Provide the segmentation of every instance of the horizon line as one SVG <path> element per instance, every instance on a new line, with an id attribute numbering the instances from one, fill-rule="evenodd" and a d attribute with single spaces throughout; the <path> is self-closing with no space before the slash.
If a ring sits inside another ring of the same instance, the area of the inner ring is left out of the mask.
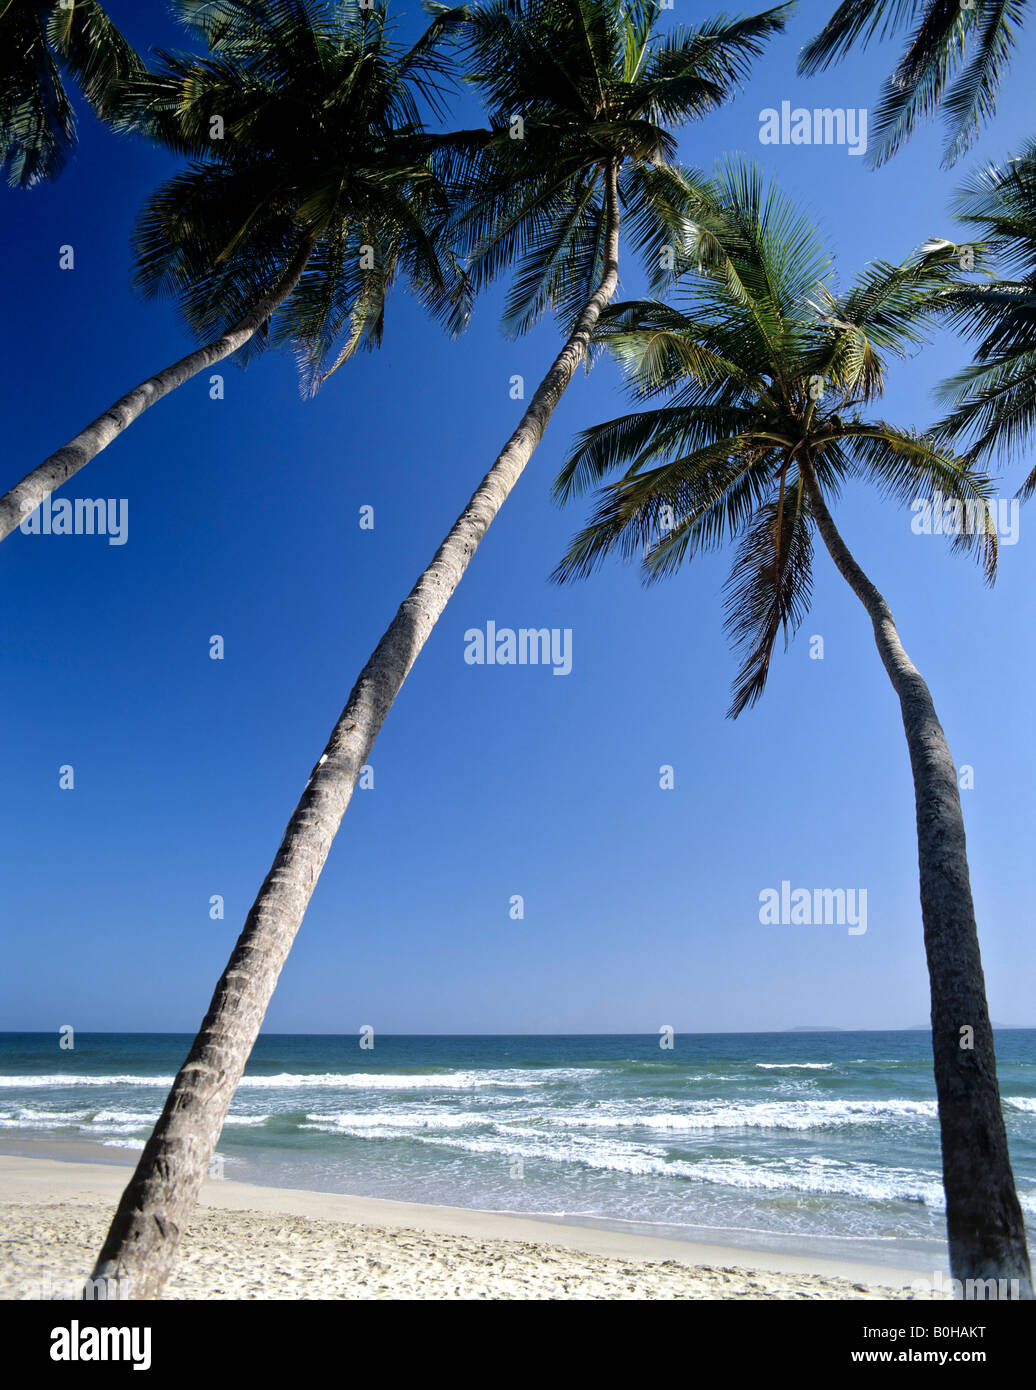
<path id="1" fill-rule="evenodd" d="M 845 1033 L 930 1032 L 930 1024 L 891 1028 L 863 1028 L 823 1027 L 804 1025 L 773 1029 L 735 1029 L 696 1031 L 675 1029 L 674 1036 L 708 1037 L 713 1036 L 757 1036 L 792 1033 L 826 1034 Z M 656 1032 L 503 1032 L 499 1033 L 465 1032 L 410 1033 L 376 1032 L 376 1036 L 398 1038 L 506 1038 L 529 1037 L 555 1038 L 564 1037 L 608 1037 L 655 1038 Z M 122 1029 L 102 1030 L 75 1029 L 78 1036 L 137 1036 L 172 1037 L 195 1036 L 188 1030 L 157 1030 Z M 353 1032 L 261 1032 L 258 1037 L 330 1037 L 355 1038 L 360 1030 Z M 0 1029 L 0 1037 L 17 1036 L 51 1036 L 55 1029 Z M 1036 1025 L 992 1024 L 994 1031 L 1036 1031 Z"/>

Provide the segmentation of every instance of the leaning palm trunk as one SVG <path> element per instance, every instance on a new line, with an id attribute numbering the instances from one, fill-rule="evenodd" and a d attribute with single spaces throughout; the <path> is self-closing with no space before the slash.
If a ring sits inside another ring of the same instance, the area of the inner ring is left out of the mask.
<path id="1" fill-rule="evenodd" d="M 900 702 L 915 786 L 921 905 L 930 988 L 935 1082 L 938 1101 L 951 1275 L 958 1280 L 1018 1280 L 1017 1297 L 1034 1298 L 1023 1218 L 1012 1173 L 997 1078 L 993 1033 L 989 1018 L 969 874 L 964 827 L 956 770 L 927 685 L 905 651 L 886 601 L 857 564 L 840 535 L 818 489 L 809 463 L 804 470 L 812 515 L 837 568 L 864 605 L 872 622 L 878 651 Z"/>
<path id="2" fill-rule="evenodd" d="M 617 168 L 611 164 L 606 181 L 607 229 L 603 278 L 580 315 L 568 340 L 536 391 L 517 428 L 396 615 L 358 679 L 288 825 L 272 867 L 259 892 L 188 1057 L 177 1076 L 159 1120 L 120 1203 L 93 1275 L 115 1280 L 135 1299 L 159 1296 L 220 1135 L 225 1116 L 255 1042 L 278 979 L 362 769 L 395 698 L 493 519 L 517 482 L 584 354 L 600 314 L 615 292 L 618 276 L 618 225 Z"/>
<path id="3" fill-rule="evenodd" d="M 0 498 L 0 542 L 5 538 L 53 492 L 89 462 L 152 405 L 207 368 L 227 358 L 249 341 L 259 329 L 291 294 L 300 280 L 312 250 L 312 239 L 307 238 L 277 284 L 249 312 L 217 339 L 199 348 L 136 386 Z"/>

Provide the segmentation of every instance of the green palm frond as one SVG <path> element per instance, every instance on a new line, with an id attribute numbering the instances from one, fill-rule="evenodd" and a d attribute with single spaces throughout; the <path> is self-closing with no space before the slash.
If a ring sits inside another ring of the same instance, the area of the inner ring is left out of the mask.
<path id="1" fill-rule="evenodd" d="M 0 6 L 0 162 L 12 187 L 28 188 L 60 174 L 76 142 L 76 118 L 64 82 L 65 74 L 75 79 L 88 103 L 103 119 L 111 118 L 113 100 L 122 82 L 145 70 L 142 61 L 96 0 L 78 0 L 66 9 L 56 0 L 8 0 Z"/>
<path id="2" fill-rule="evenodd" d="M 653 294 L 663 295 L 685 274 L 712 260 L 717 246 L 705 226 L 710 216 L 716 215 L 706 180 L 696 171 L 670 164 L 632 164 L 624 167 L 619 180 L 619 191 L 624 213 L 624 229 L 627 240 L 643 262 Z"/>
<path id="3" fill-rule="evenodd" d="M 854 46 L 866 47 L 874 38 L 884 39 L 902 30 L 918 13 L 918 0 L 843 0 L 823 30 L 803 47 L 799 61 L 799 73 L 814 74 L 845 58 Z"/>
<path id="4" fill-rule="evenodd" d="M 956 200 L 957 217 L 977 229 L 1001 271 L 1015 276 L 955 288 L 944 296 L 944 314 L 950 325 L 975 340 L 973 364 L 944 384 L 939 394 L 956 406 L 935 428 L 937 437 L 950 443 L 961 440 L 966 446 L 966 457 L 974 460 L 998 451 L 1009 459 L 1026 452 L 1036 420 L 1036 142 L 1028 141 L 1020 154 L 1000 164 L 990 164 L 971 176 Z M 1036 488 L 1036 468 L 1032 468 L 1022 486 L 1020 495 L 1029 496 Z"/>
<path id="5" fill-rule="evenodd" d="M 969 459 L 956 457 L 939 438 L 860 416 L 859 408 L 885 389 L 884 357 L 906 357 L 964 281 L 955 245 L 932 241 L 899 264 L 874 260 L 843 292 L 835 289 L 832 259 L 803 215 L 746 164 L 725 166 L 701 191 L 700 224 L 710 230 L 710 254 L 675 287 L 673 304 L 647 300 L 615 305 L 602 317 L 599 339 L 624 365 L 629 395 L 650 407 L 599 424 L 580 433 L 554 485 L 558 501 L 597 488 L 589 522 L 576 534 L 553 576 L 559 582 L 590 575 L 612 554 L 628 561 L 640 558 L 647 582 L 673 577 L 697 552 L 732 542 L 737 546 L 726 594 L 727 627 L 742 657 L 729 714 L 735 718 L 757 700 L 764 689 L 778 636 L 788 640 L 810 607 L 813 509 L 838 497 L 847 479 L 873 482 L 882 497 L 903 506 L 940 497 L 976 523 L 953 534 L 954 547 L 977 553 L 991 579 L 996 568 L 996 530 L 990 508 L 991 482 Z"/>
<path id="6" fill-rule="evenodd" d="M 983 270 L 985 263 L 982 247 L 970 246 L 967 262 L 961 254 L 964 249 L 946 241 L 931 242 L 899 265 L 875 260 L 860 273 L 847 293 L 838 296 L 821 287 L 816 308 L 830 335 L 813 366 L 813 371 L 862 403 L 882 393 L 886 367 L 882 352 L 903 359 L 913 348 L 926 341 L 953 296 L 965 282 L 962 266 L 967 263 L 970 270 Z"/>
<path id="7" fill-rule="evenodd" d="M 942 419 L 932 432 L 936 437 L 948 442 L 969 441 L 965 457 L 973 460 L 998 452 L 1006 459 L 1018 458 L 1031 449 L 1031 439 L 1036 426 L 1036 349 L 1012 353 L 1008 358 L 976 363 L 945 383 L 940 393 L 958 401 L 957 408 Z M 1036 489 L 1036 471 L 1035 467 L 1023 482 L 1019 495 L 1027 499 Z"/>
<path id="8" fill-rule="evenodd" d="M 384 327 L 384 310 L 395 272 L 391 247 L 385 248 L 372 228 L 350 225 L 346 235 L 322 237 L 313 251 L 298 287 L 278 319 L 274 342 L 292 347 L 298 364 L 304 397 L 314 395 L 323 382 L 358 350 L 371 350 L 380 345 Z"/>
<path id="9" fill-rule="evenodd" d="M 613 552 L 626 561 L 641 558 L 648 581 L 664 578 L 697 551 L 717 547 L 736 533 L 759 504 L 771 482 L 762 479 L 758 461 L 765 453 L 748 436 L 718 439 L 646 472 L 637 472 L 603 488 L 589 524 L 577 534 L 552 576 L 558 583 L 592 574 Z"/>
<path id="10" fill-rule="evenodd" d="M 524 332 L 550 307 L 568 331 L 592 291 L 602 260 L 604 222 L 601 195 L 587 196 L 591 184 L 600 189 L 604 169 L 614 162 L 618 168 L 623 221 L 651 276 L 659 272 L 662 247 L 682 245 L 695 194 L 673 167 L 677 149 L 673 127 L 701 118 L 732 97 L 769 39 L 782 29 L 790 7 L 785 4 L 748 18 L 711 20 L 694 27 L 658 32 L 658 6 L 645 0 L 490 0 L 473 6 L 455 29 L 468 65 L 468 79 L 483 99 L 494 138 L 458 161 L 466 187 L 455 229 L 473 283 L 478 289 L 518 262 L 504 320 L 508 332 Z"/>
<path id="11" fill-rule="evenodd" d="M 145 64 L 96 0 L 78 0 L 66 10 L 59 5 L 52 8 L 47 30 L 48 42 L 77 83 L 90 105 L 103 118 L 109 117 L 119 84 L 145 72 Z"/>
<path id="12" fill-rule="evenodd" d="M 725 440 L 740 437 L 754 421 L 748 411 L 712 405 L 691 412 L 677 407 L 657 409 L 615 419 L 582 432 L 575 447 L 553 486 L 555 499 L 562 502 L 599 484 L 609 473 L 624 465 L 632 477 L 647 464 L 661 457 L 697 457 L 698 452 Z"/>
<path id="13" fill-rule="evenodd" d="M 546 307 L 560 308 L 572 291 L 580 305 L 593 293 L 593 272 L 597 262 L 596 252 L 603 223 L 600 180 L 589 170 L 582 178 L 570 182 L 560 189 L 548 216 L 537 217 L 517 273 L 513 280 L 505 307 L 503 322 L 506 331 L 516 335 L 526 331 L 540 316 Z M 564 201 L 571 204 L 566 212 L 560 206 Z"/>
<path id="14" fill-rule="evenodd" d="M 769 39 L 782 31 L 793 5 L 784 4 L 754 17 L 731 21 L 720 17 L 702 24 L 693 30 L 678 26 L 649 48 L 645 43 L 637 81 L 628 84 L 628 93 L 620 93 L 620 108 L 627 119 L 640 114 L 655 122 L 684 123 L 703 116 L 725 103 L 749 76 L 754 61 L 762 54 Z"/>
<path id="15" fill-rule="evenodd" d="M 876 260 L 858 274 L 849 292 L 831 300 L 831 316 L 860 328 L 876 346 L 901 358 L 925 339 L 927 331 L 933 326 L 946 298 L 946 291 L 964 284 L 962 251 L 970 250 L 969 270 L 981 271 L 985 265 L 981 246 L 963 248 L 947 242 L 932 244 L 898 264 Z"/>
<path id="16" fill-rule="evenodd" d="M 1015 28 L 1025 22 L 1028 0 L 986 0 L 982 6 L 976 6 L 978 25 L 974 54 L 946 97 L 944 105 L 948 124 L 951 133 L 944 163 L 953 165 L 965 154 L 980 132 L 982 125 L 995 115 L 997 97 L 1003 74 L 1009 65 L 1015 40 Z"/>
<path id="17" fill-rule="evenodd" d="M 1036 288 L 1031 283 L 995 280 L 985 285 L 974 285 L 947 295 L 943 302 L 945 320 L 958 331 L 980 340 L 975 349 L 976 360 L 980 363 L 990 363 L 999 359 L 1005 361 L 1017 353 L 1028 353 L 1036 343 Z"/>
<path id="18" fill-rule="evenodd" d="M 948 454 L 935 435 L 897 429 L 883 421 L 871 421 L 864 424 L 847 426 L 841 438 L 842 445 L 859 466 L 863 474 L 878 486 L 879 493 L 909 505 L 925 500 L 931 502 L 936 494 L 952 504 L 959 504 L 963 515 L 970 523 L 955 537 L 953 549 L 975 551 L 990 582 L 995 578 L 998 554 L 996 525 L 990 506 L 993 490 L 992 480 L 967 461 Z"/>
<path id="19" fill-rule="evenodd" d="M 450 167 L 483 158 L 484 139 L 459 131 L 440 139 L 422 125 L 422 107 L 434 110 L 454 62 L 446 51 L 463 11 L 442 7 L 422 36 L 407 48 L 395 44 L 383 2 L 366 8 L 341 0 L 177 0 L 178 17 L 210 49 L 205 55 L 157 52 L 152 69 L 121 84 L 116 121 L 190 157 L 188 165 L 148 198 L 135 229 L 136 281 L 143 293 L 173 295 L 192 333 L 205 338 L 225 330 L 278 282 L 305 244 L 311 247 L 306 268 L 288 299 L 237 359 L 243 362 L 269 345 L 287 347 L 297 359 L 303 393 L 309 395 L 354 353 L 380 344 L 389 292 L 399 279 L 454 333 L 465 327 L 475 287 L 451 239 L 448 224 L 454 197 Z"/>
<path id="20" fill-rule="evenodd" d="M 745 528 L 737 548 L 725 592 L 726 627 L 736 648 L 744 652 L 742 665 L 735 680 L 728 715 L 733 719 L 757 702 L 764 690 L 776 641 L 783 632 L 785 647 L 809 610 L 812 592 L 812 543 L 810 519 L 798 475 L 782 478 L 783 488 L 778 496 L 758 509 Z"/>
<path id="21" fill-rule="evenodd" d="M 633 396 L 644 400 L 664 390 L 683 405 L 699 408 L 717 398 L 729 397 L 731 392 L 747 392 L 757 399 L 775 403 L 768 378 L 770 359 L 767 342 L 758 336 L 752 340 L 737 326 L 711 318 L 705 313 L 684 313 L 674 306 L 651 300 L 615 305 L 606 315 L 597 336 L 625 367 Z"/>
<path id="22" fill-rule="evenodd" d="M 907 33 L 907 45 L 891 77 L 885 82 L 874 120 L 879 139 L 871 146 L 870 160 L 881 165 L 896 152 L 919 124 L 941 107 L 947 129 L 944 165 L 953 165 L 974 141 L 983 124 L 994 115 L 1000 86 L 1010 62 L 1018 28 L 1025 22 L 1029 8 L 1028 0 L 983 0 L 979 3 L 964 3 L 960 0 L 843 0 L 821 32 L 801 51 L 798 71 L 812 74 L 844 59 L 854 46 L 866 47 L 872 40 Z"/>
<path id="23" fill-rule="evenodd" d="M 75 143 L 75 115 L 63 84 L 59 67 L 47 41 L 43 5 L 10 5 L 0 18 L 0 39 L 8 56 L 3 82 L 0 86 L 0 149 L 7 181 L 12 187 L 28 188 L 61 172 Z"/>
<path id="24" fill-rule="evenodd" d="M 1028 140 L 1016 156 L 1011 156 L 1001 164 L 988 163 L 968 178 L 954 201 L 954 213 L 963 222 L 977 227 L 1004 269 L 1024 276 L 1036 270 L 1036 141 Z"/>
<path id="25" fill-rule="evenodd" d="M 920 20 L 897 67 L 884 85 L 874 116 L 874 132 L 878 139 L 870 146 L 868 157 L 872 165 L 879 166 L 892 157 L 919 124 L 937 111 L 948 84 L 964 59 L 968 33 L 974 27 L 976 10 L 961 5 L 958 0 L 932 0 Z M 954 143 L 961 137 L 958 131 Z"/>

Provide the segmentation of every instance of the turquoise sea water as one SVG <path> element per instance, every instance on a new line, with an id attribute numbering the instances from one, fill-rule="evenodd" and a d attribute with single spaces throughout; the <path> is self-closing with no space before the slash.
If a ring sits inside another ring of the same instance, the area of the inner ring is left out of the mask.
<path id="1" fill-rule="evenodd" d="M 373 1050 L 362 1050 L 357 1037 L 264 1035 L 256 1046 L 219 1142 L 216 1176 L 250 1182 L 527 1214 L 754 1248 L 794 1248 L 925 1268 L 942 1261 L 943 1235 L 938 1136 L 929 1037 L 921 1032 L 676 1035 L 672 1052 L 660 1049 L 658 1036 L 375 1037 Z M 129 1158 L 141 1148 L 191 1040 L 186 1035 L 76 1034 L 74 1051 L 60 1050 L 56 1034 L 0 1034 L 0 1151 L 84 1157 L 84 1140 L 99 1158 Z M 999 1073 L 1015 1173 L 1030 1225 L 1036 1227 L 1036 1029 L 998 1033 Z"/>

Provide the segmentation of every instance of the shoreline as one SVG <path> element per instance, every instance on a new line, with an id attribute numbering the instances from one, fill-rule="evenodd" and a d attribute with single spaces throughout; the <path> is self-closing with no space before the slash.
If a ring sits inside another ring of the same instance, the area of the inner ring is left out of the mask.
<path id="1" fill-rule="evenodd" d="M 932 1272 L 680 1240 L 524 1216 L 210 1179 L 206 1180 L 167 1297 L 369 1298 L 374 1297 L 616 1298 L 926 1298 L 908 1287 Z M 126 1182 L 128 1163 L 0 1155 L 1 1298 L 33 1297 L 31 1284 L 82 1278 Z"/>
<path id="2" fill-rule="evenodd" d="M 674 1251 L 721 1252 L 753 1267 L 797 1272 L 818 1269 L 838 1274 L 865 1269 L 870 1280 L 894 1285 L 922 1277 L 930 1280 L 936 1270 L 949 1279 L 948 1253 L 943 1242 L 933 1248 L 911 1248 L 905 1240 L 877 1249 L 873 1237 L 860 1237 L 857 1248 L 850 1237 L 812 1232 L 799 1235 L 754 1228 L 662 1225 L 655 1230 L 650 1222 L 579 1212 L 529 1211 L 454 1205 L 448 1202 L 415 1202 L 408 1197 L 386 1197 L 369 1193 L 290 1186 L 258 1176 L 207 1180 L 203 1190 L 216 1192 L 229 1186 L 253 1188 L 262 1193 L 306 1194 L 314 1199 L 373 1204 L 374 1208 L 408 1210 L 426 1214 L 440 1212 L 508 1221 L 531 1222 L 555 1231 L 559 1227 L 653 1243 L 654 1248 L 671 1247 Z M 50 1140 L 36 1137 L 24 1139 L 5 1132 L 0 1138 L 0 1157 L 37 1159 L 131 1170 L 139 1159 L 139 1150 L 100 1143 L 92 1138 Z"/>

